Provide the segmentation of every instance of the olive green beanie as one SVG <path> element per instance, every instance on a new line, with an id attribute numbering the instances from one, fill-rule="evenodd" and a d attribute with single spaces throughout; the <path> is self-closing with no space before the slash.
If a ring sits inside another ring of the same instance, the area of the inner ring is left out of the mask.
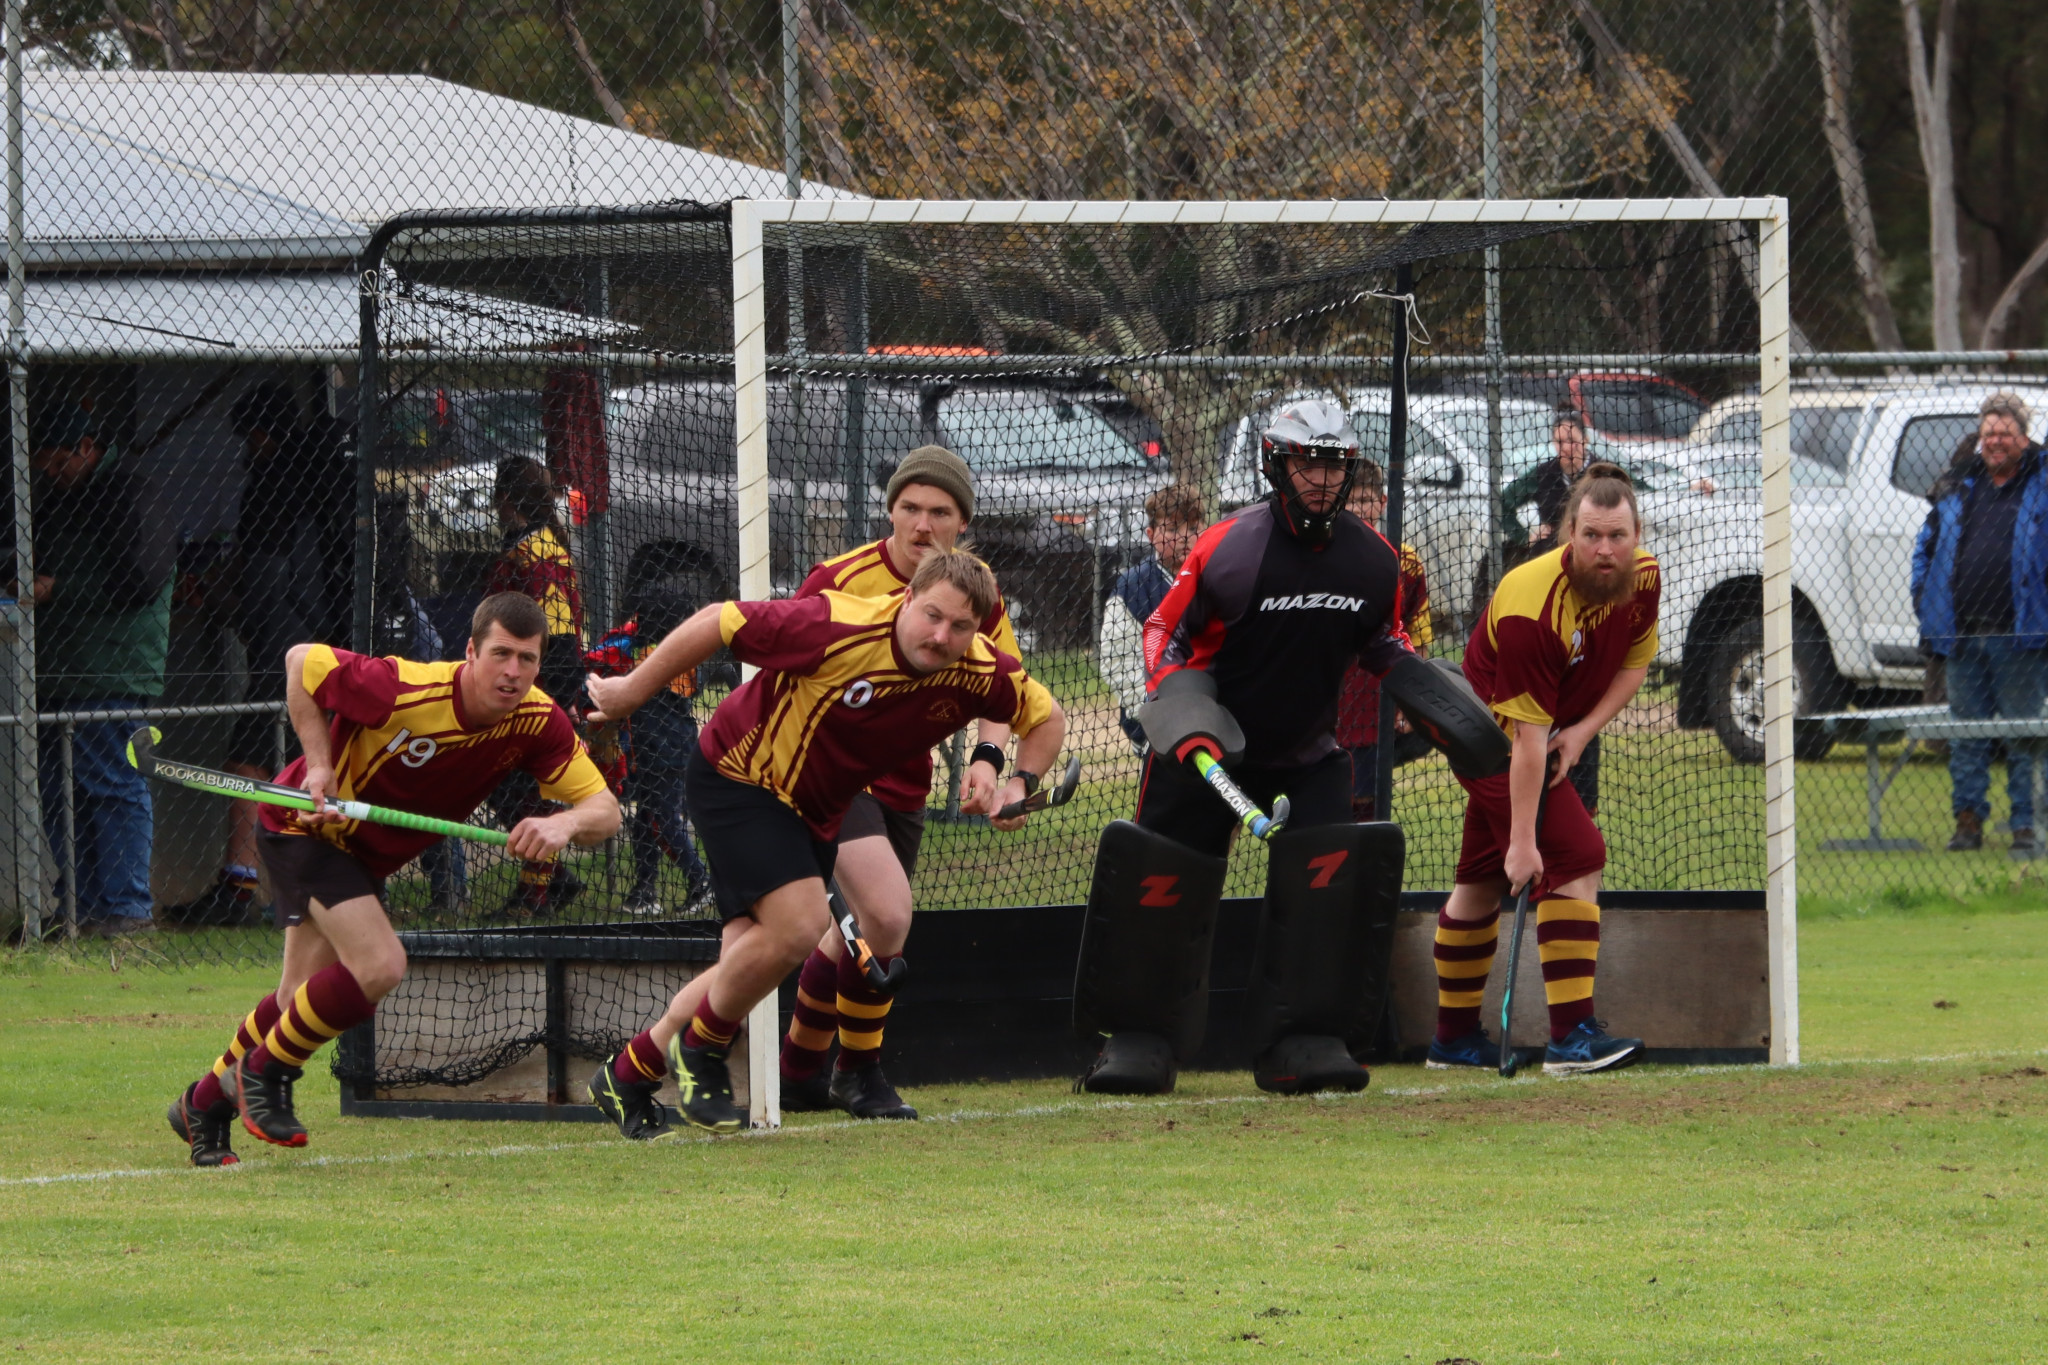
<path id="1" fill-rule="evenodd" d="M 913 450 L 906 455 L 889 480 L 886 492 L 885 510 L 893 507 L 903 487 L 915 483 L 937 488 L 949 494 L 959 506 L 963 522 L 972 520 L 974 507 L 972 474 L 965 461 L 952 451 L 938 445 L 926 445 Z"/>

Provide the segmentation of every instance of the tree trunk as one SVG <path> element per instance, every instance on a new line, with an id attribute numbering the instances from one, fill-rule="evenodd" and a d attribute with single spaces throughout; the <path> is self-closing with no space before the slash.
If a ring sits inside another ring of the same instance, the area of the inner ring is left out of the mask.
<path id="1" fill-rule="evenodd" d="M 1824 89 L 1824 128 L 1839 187 L 1867 327 L 1876 349 L 1894 351 L 1905 349 L 1883 277 L 1883 268 L 1860 152 L 1855 142 L 1849 107 L 1852 79 L 1847 0 L 1806 0 Z"/>
<path id="2" fill-rule="evenodd" d="M 2005 331 L 2025 289 L 2035 276 L 2048 266 L 2048 235 L 2044 237 L 2007 283 L 1987 316 L 1978 343 L 1980 349 L 1998 349 L 2003 345 Z"/>
<path id="3" fill-rule="evenodd" d="M 570 44 L 577 63 L 589 82 L 596 98 L 614 124 L 623 131 L 637 132 L 626 108 L 608 84 L 585 39 L 575 15 L 572 0 L 556 0 L 556 8 L 559 21 Z M 658 128 L 654 134 L 660 136 Z"/>
<path id="4" fill-rule="evenodd" d="M 1961 328 L 1961 263 L 1957 229 L 1957 211 L 1950 97 L 1955 0 L 1940 0 L 1931 69 L 1917 0 L 1901 0 L 1905 29 L 1906 55 L 1920 152 L 1928 183 L 1933 345 L 1935 350 L 1960 350 L 1963 346 Z"/>

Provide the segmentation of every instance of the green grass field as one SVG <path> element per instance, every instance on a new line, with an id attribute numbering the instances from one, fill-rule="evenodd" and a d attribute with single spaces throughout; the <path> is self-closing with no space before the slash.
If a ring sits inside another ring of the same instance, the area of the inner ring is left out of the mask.
<path id="1" fill-rule="evenodd" d="M 107 957 L 8 959 L 0 976 L 0 1346 L 12 1360 L 607 1360 L 629 1357 L 833 1361 L 1303 1358 L 1375 1361 L 2001 1361 L 2039 1358 L 2048 1339 L 2048 915 L 2006 901 L 1963 914 L 1926 904 L 1816 916 L 1801 935 L 1806 1065 L 1798 1071 L 1650 1069 L 1572 1082 L 1456 1076 L 1386 1067 L 1361 1098 L 1280 1100 L 1257 1095 L 1244 1075 L 1195 1075 L 1164 1102 L 1101 1103 L 1054 1083 L 935 1087 L 910 1096 L 932 1120 L 911 1126 L 797 1120 L 777 1135 L 631 1146 L 597 1128 L 343 1120 L 324 1070 L 301 1087 L 315 1143 L 301 1154 L 259 1150 L 229 1173 L 191 1172 L 161 1110 L 269 978 L 261 970 L 109 970 Z"/>

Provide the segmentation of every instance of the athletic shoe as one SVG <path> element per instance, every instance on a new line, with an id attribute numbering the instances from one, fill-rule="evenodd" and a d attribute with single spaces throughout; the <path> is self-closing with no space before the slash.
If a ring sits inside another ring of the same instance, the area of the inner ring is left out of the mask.
<path id="1" fill-rule="evenodd" d="M 1471 1068 L 1498 1071 L 1501 1061 L 1500 1047 L 1481 1028 L 1448 1043 L 1433 1038 L 1429 1045 L 1425 1064 L 1427 1069 Z"/>
<path id="2" fill-rule="evenodd" d="M 707 910 L 713 905 L 714 893 L 708 874 L 699 873 L 691 877 L 687 888 L 686 911 L 697 912 Z"/>
<path id="3" fill-rule="evenodd" d="M 303 1070 L 273 1062 L 265 1073 L 251 1072 L 244 1057 L 222 1077 L 223 1090 L 238 1108 L 243 1126 L 253 1136 L 275 1145 L 295 1148 L 307 1145 L 307 1131 L 296 1118 L 293 1109 L 293 1084 L 303 1076 Z"/>
<path id="4" fill-rule="evenodd" d="M 781 1108 L 784 1112 L 801 1113 L 830 1111 L 838 1107 L 833 1101 L 830 1077 L 823 1068 L 806 1078 L 791 1077 L 786 1073 L 781 1074 Z"/>
<path id="5" fill-rule="evenodd" d="M 1177 1072 L 1170 1044 L 1160 1035 L 1125 1030 L 1107 1037 L 1095 1062 L 1075 1083 L 1074 1090 L 1102 1094 L 1164 1094 L 1173 1092 Z"/>
<path id="6" fill-rule="evenodd" d="M 259 902 L 258 888 L 253 884 L 222 871 L 211 886 L 197 898 L 183 904 L 163 907 L 161 913 L 167 923 L 189 927 L 245 927 L 261 923 L 268 909 Z"/>
<path id="7" fill-rule="evenodd" d="M 617 1125 L 625 1138 L 638 1141 L 650 1140 L 665 1135 L 670 1128 L 665 1108 L 657 1101 L 658 1083 L 623 1082 L 617 1079 L 614 1069 L 615 1055 L 606 1060 L 589 1081 L 587 1091 L 591 1100 L 605 1116 Z"/>
<path id="8" fill-rule="evenodd" d="M 1340 1039 L 1326 1035 L 1291 1035 L 1281 1039 L 1253 1062 L 1254 1081 L 1261 1090 L 1283 1094 L 1307 1094 L 1325 1090 L 1360 1091 L 1369 1086 L 1370 1073 L 1355 1061 Z"/>
<path id="9" fill-rule="evenodd" d="M 235 1111 L 233 1104 L 222 1103 L 205 1112 L 191 1108 L 192 1087 L 188 1087 L 169 1108 L 168 1117 L 172 1130 L 189 1145 L 192 1166 L 203 1168 L 223 1167 L 239 1164 L 239 1157 L 231 1150 L 230 1137 Z"/>
<path id="10" fill-rule="evenodd" d="M 527 882 L 522 878 L 496 910 L 485 916 L 486 921 L 507 922 L 520 922 L 543 918 L 566 906 L 585 890 L 583 881 L 565 864 L 558 863 L 549 879 L 544 883 Z"/>
<path id="11" fill-rule="evenodd" d="M 856 1119 L 878 1119 L 915 1120 L 919 1117 L 915 1108 L 906 1104 L 884 1074 L 878 1060 L 870 1060 L 851 1070 L 834 1069 L 828 1086 L 831 1102 Z"/>
<path id="12" fill-rule="evenodd" d="M 1639 1039 L 1610 1037 L 1604 1033 L 1601 1021 L 1588 1019 L 1581 1022 L 1564 1040 L 1550 1043 L 1546 1049 L 1544 1070 L 1547 1075 L 1568 1075 L 1624 1068 L 1641 1059 L 1644 1043 Z"/>
<path id="13" fill-rule="evenodd" d="M 664 914 L 664 908 L 660 900 L 651 893 L 640 893 L 636 892 L 628 897 L 622 907 L 623 911 L 630 916 L 641 918 L 656 918 Z"/>
<path id="14" fill-rule="evenodd" d="M 731 1134 L 748 1127 L 748 1119 L 734 1101 L 726 1055 L 722 1050 L 686 1047 L 682 1042 L 683 1033 L 678 1033 L 670 1042 L 668 1053 L 679 1094 L 681 1115 L 691 1126 L 717 1134 Z"/>

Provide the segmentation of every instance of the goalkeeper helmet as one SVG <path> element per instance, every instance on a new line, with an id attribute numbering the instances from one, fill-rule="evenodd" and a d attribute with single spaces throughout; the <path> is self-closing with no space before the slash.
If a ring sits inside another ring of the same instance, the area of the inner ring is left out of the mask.
<path id="1" fill-rule="evenodd" d="M 1261 468 L 1275 494 L 1285 524 L 1292 533 L 1313 542 L 1328 540 L 1348 497 L 1360 464 L 1359 442 L 1340 404 L 1326 399 L 1300 399 L 1283 405 L 1261 436 Z M 1326 509 L 1315 511 L 1305 501 L 1286 465 L 1290 459 L 1340 462 L 1343 474 Z"/>

